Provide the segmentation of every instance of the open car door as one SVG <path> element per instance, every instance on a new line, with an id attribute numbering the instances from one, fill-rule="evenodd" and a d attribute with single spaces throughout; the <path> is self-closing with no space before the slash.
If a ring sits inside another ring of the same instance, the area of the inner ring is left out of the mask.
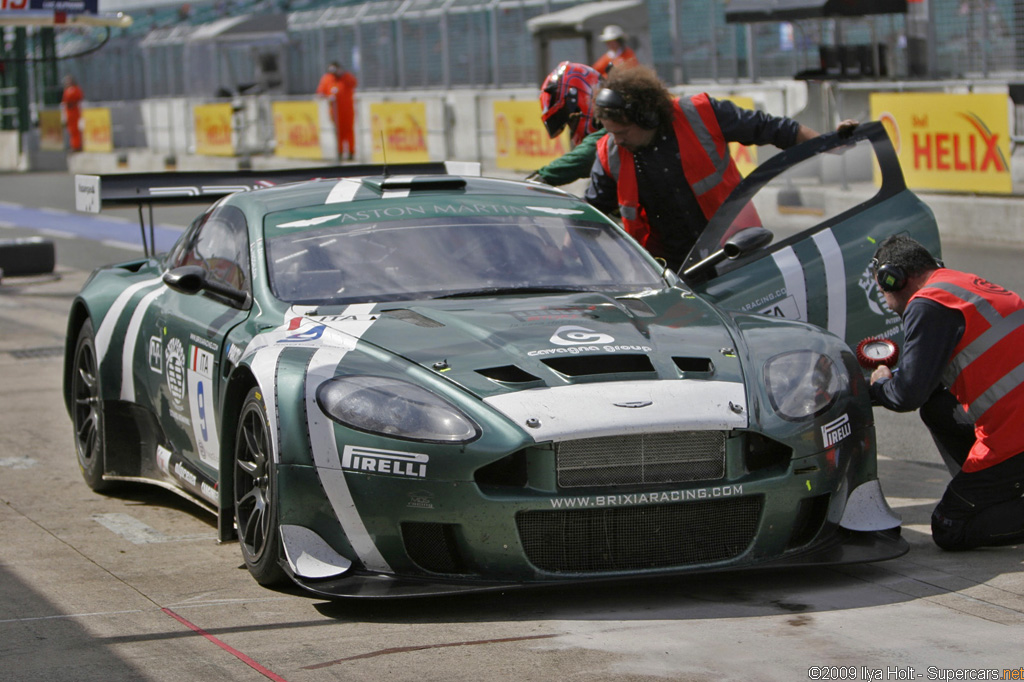
<path id="1" fill-rule="evenodd" d="M 706 293 L 727 309 L 796 319 L 813 323 L 845 339 L 854 350 L 866 337 L 890 338 L 902 347 L 902 320 L 888 308 L 869 268 L 877 245 L 891 234 L 904 233 L 919 241 L 937 258 L 941 258 L 938 229 L 931 209 L 907 188 L 896 154 L 882 123 L 872 122 L 858 126 L 851 136 L 840 137 L 836 132 L 815 138 L 771 158 L 744 180 L 717 212 L 682 266 L 681 277 L 696 290 Z M 873 174 L 876 192 L 843 191 L 851 182 L 870 189 Z M 769 230 L 770 236 L 756 230 L 759 226 Z"/>

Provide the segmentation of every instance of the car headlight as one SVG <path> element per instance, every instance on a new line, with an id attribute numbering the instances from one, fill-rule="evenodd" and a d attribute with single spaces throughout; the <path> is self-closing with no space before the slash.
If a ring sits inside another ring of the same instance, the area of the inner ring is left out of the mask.
<path id="1" fill-rule="evenodd" d="M 783 417 L 792 421 L 810 418 L 828 409 L 849 386 L 849 376 L 844 366 L 835 362 L 831 357 L 811 351 L 794 351 L 775 356 L 766 362 L 764 370 L 767 391 L 773 408 Z"/>
<path id="2" fill-rule="evenodd" d="M 402 439 L 431 442 L 452 443 L 468 442 L 478 437 L 481 432 L 474 422 L 449 402 L 428 390 L 402 380 L 373 376 L 341 376 L 324 382 L 317 390 L 317 402 L 323 412 L 332 419 L 350 428 Z"/>

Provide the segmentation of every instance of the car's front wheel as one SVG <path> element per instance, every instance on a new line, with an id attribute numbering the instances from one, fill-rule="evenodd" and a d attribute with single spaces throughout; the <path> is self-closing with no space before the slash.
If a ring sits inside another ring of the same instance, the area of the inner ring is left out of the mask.
<path id="1" fill-rule="evenodd" d="M 86 320 L 80 330 L 75 347 L 71 385 L 73 421 L 77 459 L 84 479 L 93 491 L 103 492 L 112 488 L 113 484 L 103 479 L 106 445 L 99 364 L 95 343 L 95 335 L 91 321 Z"/>
<path id="2" fill-rule="evenodd" d="M 276 474 L 272 458 L 267 412 L 259 389 L 253 388 L 247 396 L 242 408 L 236 433 L 234 463 L 234 507 L 239 539 L 245 564 L 255 580 L 262 585 L 271 586 L 283 583 L 287 577 L 280 564 L 281 542 L 278 528 L 276 490 Z"/>

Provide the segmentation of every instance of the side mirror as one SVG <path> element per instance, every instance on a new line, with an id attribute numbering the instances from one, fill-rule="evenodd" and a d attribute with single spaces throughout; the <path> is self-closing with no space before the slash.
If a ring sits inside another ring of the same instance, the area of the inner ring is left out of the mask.
<path id="1" fill-rule="evenodd" d="M 206 291 L 226 299 L 239 307 L 246 309 L 251 306 L 252 298 L 249 292 L 243 291 L 208 278 L 205 270 L 199 266 L 188 265 L 178 267 L 168 271 L 162 277 L 163 282 L 169 287 L 174 290 L 187 295 L 193 295 Z"/>
<path id="2" fill-rule="evenodd" d="M 168 271 L 162 277 L 163 282 L 169 287 L 174 290 L 187 295 L 194 295 L 201 292 L 207 285 L 206 273 L 201 267 L 192 265 L 178 267 Z"/>
<path id="3" fill-rule="evenodd" d="M 769 244 L 774 236 L 772 232 L 762 227 L 751 227 L 740 230 L 728 239 L 722 247 L 699 262 L 686 269 L 682 274 L 683 278 L 689 281 L 709 279 L 714 267 L 725 260 L 735 260 Z"/>

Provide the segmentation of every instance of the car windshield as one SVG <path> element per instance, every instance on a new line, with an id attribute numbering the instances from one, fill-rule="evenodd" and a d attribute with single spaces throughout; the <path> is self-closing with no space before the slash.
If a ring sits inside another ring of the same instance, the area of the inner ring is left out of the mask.
<path id="1" fill-rule="evenodd" d="M 267 214 L 264 227 L 269 280 L 274 295 L 285 302 L 317 305 L 514 293 L 542 293 L 552 291 L 632 291 L 665 287 L 660 271 L 628 239 L 606 222 L 585 218 L 585 210 L 542 206 L 515 206 L 504 200 L 481 206 L 481 202 L 465 203 L 447 202 L 444 208 L 474 206 L 474 212 L 446 211 L 439 216 L 436 204 L 398 204 L 394 201 L 348 204 L 340 211 L 338 205 L 321 205 Z"/>

